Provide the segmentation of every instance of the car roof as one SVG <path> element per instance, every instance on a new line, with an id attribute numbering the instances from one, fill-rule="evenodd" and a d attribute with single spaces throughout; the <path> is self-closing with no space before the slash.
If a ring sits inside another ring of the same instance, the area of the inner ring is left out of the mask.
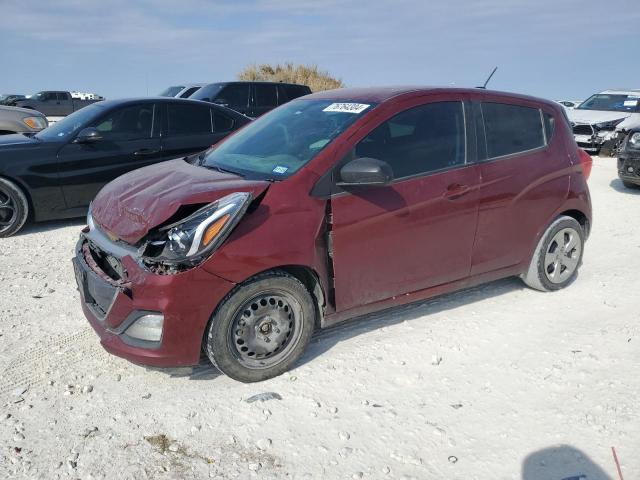
<path id="1" fill-rule="evenodd" d="M 323 91 L 311 94 L 300 98 L 299 100 L 320 99 L 342 101 L 357 101 L 379 103 L 385 102 L 399 96 L 407 97 L 416 96 L 427 94 L 448 93 L 459 94 L 471 94 L 492 97 L 498 96 L 504 98 L 510 98 L 516 100 L 523 100 L 554 105 L 555 102 L 536 97 L 508 92 L 497 91 L 480 88 L 462 88 L 430 86 L 390 86 L 386 87 L 346 88 Z"/>
<path id="2" fill-rule="evenodd" d="M 186 98 L 165 97 L 159 96 L 155 96 L 151 97 L 139 97 L 119 99 L 102 100 L 93 104 L 106 108 L 111 108 L 124 106 L 143 103 L 176 103 L 204 105 L 217 109 L 233 116 L 250 118 L 241 113 L 226 107 L 209 102 Z"/>
<path id="3" fill-rule="evenodd" d="M 306 85 L 287 82 L 268 81 L 256 80 L 237 80 L 235 81 L 228 81 L 212 82 L 208 84 L 204 84 L 204 86 L 213 85 L 241 84 L 270 84 L 277 85 L 296 86 L 310 88 Z"/>
<path id="4" fill-rule="evenodd" d="M 600 92 L 600 94 L 617 94 L 636 95 L 640 95 L 640 89 L 611 89 Z"/>

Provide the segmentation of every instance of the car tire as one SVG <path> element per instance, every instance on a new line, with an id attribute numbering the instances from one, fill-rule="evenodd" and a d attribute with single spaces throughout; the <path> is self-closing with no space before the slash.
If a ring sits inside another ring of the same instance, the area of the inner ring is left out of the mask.
<path id="1" fill-rule="evenodd" d="M 283 271 L 274 271 L 259 275 L 236 287 L 221 303 L 212 317 L 206 332 L 204 344 L 205 352 L 210 360 L 221 372 L 234 379 L 245 383 L 262 381 L 280 375 L 289 370 L 300 357 L 306 348 L 314 331 L 316 320 L 316 307 L 312 296 L 304 285 L 296 278 Z"/>
<path id="2" fill-rule="evenodd" d="M 582 260 L 584 249 L 584 231 L 580 223 L 570 216 L 560 216 L 550 225 L 542 236 L 535 250 L 527 271 L 522 277 L 525 284 L 534 289 L 542 291 L 553 291 L 561 289 L 570 284 L 575 278 Z"/>
<path id="3" fill-rule="evenodd" d="M 629 189 L 639 189 L 640 187 L 640 185 L 624 180 L 621 180 L 624 187 L 628 188 Z"/>
<path id="4" fill-rule="evenodd" d="M 0 178 L 0 238 L 5 238 L 11 236 L 20 230 L 26 222 L 29 214 L 29 204 L 26 196 L 20 188 L 12 182 L 4 178 Z"/>

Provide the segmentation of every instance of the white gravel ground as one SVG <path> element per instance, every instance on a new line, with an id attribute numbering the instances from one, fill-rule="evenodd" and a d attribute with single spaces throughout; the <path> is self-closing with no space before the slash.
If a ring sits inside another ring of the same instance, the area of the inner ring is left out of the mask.
<path id="1" fill-rule="evenodd" d="M 58 478 L 153 479 L 220 478 L 362 478 L 582 480 L 618 479 L 611 449 L 615 446 L 625 480 L 640 479 L 640 294 L 640 191 L 625 190 L 616 178 L 615 159 L 596 159 L 590 181 L 595 223 L 577 282 L 562 292 L 546 294 L 526 289 L 518 279 L 507 279 L 414 306 L 370 316 L 319 334 L 298 367 L 288 374 L 260 384 L 245 385 L 221 376 L 204 362 L 197 369 L 149 370 L 104 353 L 81 313 L 70 261 L 82 220 L 28 226 L 22 235 L 0 241 L 0 478 L 54 479 Z M 281 397 L 248 403 L 250 396 L 269 391 Z"/>

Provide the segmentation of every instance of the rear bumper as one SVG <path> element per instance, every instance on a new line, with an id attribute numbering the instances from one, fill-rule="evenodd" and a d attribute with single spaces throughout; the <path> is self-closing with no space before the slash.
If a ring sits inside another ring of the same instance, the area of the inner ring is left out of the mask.
<path id="1" fill-rule="evenodd" d="M 120 259 L 126 271 L 126 281 L 116 281 L 107 276 L 87 254 L 84 248 L 86 241 L 82 236 L 76 247 L 76 254 L 73 261 L 84 314 L 100 338 L 101 345 L 109 352 L 136 363 L 161 367 L 190 366 L 199 362 L 204 331 L 213 312 L 218 304 L 235 285 L 198 267 L 175 275 L 158 275 L 145 269 L 128 255 Z M 150 342 L 129 337 L 125 330 L 138 318 L 148 312 L 164 316 L 162 339 L 158 342 Z"/>

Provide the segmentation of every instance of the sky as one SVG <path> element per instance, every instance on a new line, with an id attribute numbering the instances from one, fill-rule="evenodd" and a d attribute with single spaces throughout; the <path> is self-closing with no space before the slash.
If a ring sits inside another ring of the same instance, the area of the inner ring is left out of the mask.
<path id="1" fill-rule="evenodd" d="M 582 100 L 597 91 L 615 87 L 640 88 L 640 9 L 639 0 L 405 0 L 237 0 L 0 0 L 0 93 L 33 93 L 43 90 L 78 90 L 98 93 L 108 98 L 154 95 L 170 85 L 186 82 L 211 82 L 231 80 L 248 64 L 287 62 L 314 64 L 351 86 L 402 85 L 447 85 L 465 87 L 481 85 L 495 65 L 499 68 L 488 87 L 560 100 L 571 99 Z"/>

